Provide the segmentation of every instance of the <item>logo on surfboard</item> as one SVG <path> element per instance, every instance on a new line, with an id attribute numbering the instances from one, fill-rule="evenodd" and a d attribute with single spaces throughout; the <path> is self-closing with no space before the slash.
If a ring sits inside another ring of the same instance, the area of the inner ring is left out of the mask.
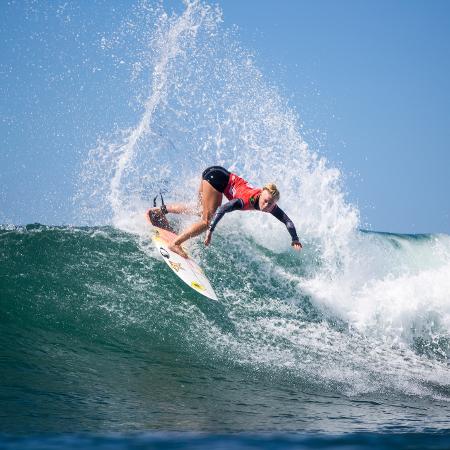
<path id="1" fill-rule="evenodd" d="M 160 247 L 159 250 L 160 250 L 160 254 L 165 258 L 169 258 L 170 256 L 166 249 L 162 247 Z"/>
<path id="2" fill-rule="evenodd" d="M 181 269 L 183 269 L 181 265 L 181 263 L 177 263 L 169 260 L 169 263 L 172 269 L 177 272 Z"/>
<path id="3" fill-rule="evenodd" d="M 206 290 L 205 289 L 202 285 L 195 281 L 192 281 L 191 283 L 191 287 L 192 287 L 198 290 L 202 291 Z"/>

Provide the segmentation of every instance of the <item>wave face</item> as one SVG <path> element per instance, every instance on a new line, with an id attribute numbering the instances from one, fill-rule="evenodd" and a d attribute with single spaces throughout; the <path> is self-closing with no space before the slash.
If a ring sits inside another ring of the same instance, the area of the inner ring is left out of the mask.
<path id="1" fill-rule="evenodd" d="M 206 253 L 200 244 L 191 247 L 221 298 L 219 304 L 204 299 L 188 288 L 161 261 L 148 239 L 109 227 L 68 228 L 34 225 L 2 229 L 0 233 L 1 365 L 2 383 L 0 394 L 5 413 L 0 419 L 0 429 L 10 432 L 158 429 L 229 431 L 273 430 L 370 431 L 391 427 L 411 430 L 446 427 L 450 398 L 448 273 L 450 241 L 448 236 L 413 236 L 355 232 L 358 248 L 367 250 L 367 267 L 359 267 L 361 272 L 325 279 L 317 253 L 308 250 L 300 257 L 289 250 L 277 253 L 258 244 L 248 235 L 219 230 L 214 245 Z M 385 264 L 375 275 L 376 261 L 383 253 Z M 373 274 L 355 287 L 370 266 Z"/>

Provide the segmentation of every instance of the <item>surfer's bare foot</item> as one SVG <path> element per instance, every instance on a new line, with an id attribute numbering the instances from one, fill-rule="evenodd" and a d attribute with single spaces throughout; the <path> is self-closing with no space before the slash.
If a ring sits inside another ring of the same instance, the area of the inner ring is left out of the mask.
<path id="1" fill-rule="evenodd" d="M 187 254 L 180 245 L 178 245 L 171 243 L 173 244 L 168 245 L 169 250 L 170 250 L 185 258 L 189 258 Z"/>

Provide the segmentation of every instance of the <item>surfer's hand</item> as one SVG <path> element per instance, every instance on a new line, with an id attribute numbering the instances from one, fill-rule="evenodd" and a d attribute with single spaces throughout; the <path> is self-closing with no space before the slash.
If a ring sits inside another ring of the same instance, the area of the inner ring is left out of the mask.
<path id="1" fill-rule="evenodd" d="M 212 236 L 212 232 L 209 230 L 207 230 L 206 235 L 204 242 L 205 246 L 208 246 L 210 244 Z"/>
<path id="2" fill-rule="evenodd" d="M 291 246 L 292 244 L 292 246 L 296 251 L 300 251 L 302 249 L 302 245 L 300 241 L 292 241 Z"/>

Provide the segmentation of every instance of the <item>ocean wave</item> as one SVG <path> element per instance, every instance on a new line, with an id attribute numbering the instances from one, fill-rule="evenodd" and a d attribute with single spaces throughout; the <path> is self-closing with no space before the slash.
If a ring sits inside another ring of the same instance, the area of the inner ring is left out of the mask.
<path id="1" fill-rule="evenodd" d="M 426 268 L 408 265 L 396 274 L 368 280 L 356 288 L 353 274 L 342 273 L 335 279 L 324 276 L 314 255 L 300 256 L 285 252 L 281 254 L 259 247 L 244 235 L 241 240 L 219 233 L 214 246 L 205 253 L 195 242 L 191 249 L 203 266 L 220 298 L 220 305 L 213 305 L 185 286 L 160 261 L 147 238 L 108 227 L 53 227 L 34 225 L 0 230 L 3 283 L 1 293 L 4 325 L 25 334 L 28 344 L 38 352 L 40 333 L 61 333 L 68 342 L 82 340 L 77 345 L 105 346 L 109 352 L 111 346 L 124 357 L 138 355 L 146 345 L 170 345 L 175 356 L 186 351 L 201 364 L 204 359 L 226 362 L 230 366 L 291 379 L 295 383 L 352 395 L 391 392 L 448 399 L 449 314 L 447 296 L 448 267 L 444 258 Z M 431 236 L 424 238 L 360 233 L 359 240 L 369 238 L 367 244 L 372 250 L 375 238 L 380 246 L 391 246 L 385 239 L 394 239 L 406 243 L 408 259 L 414 252 L 411 246 L 417 246 L 417 255 L 425 255 L 424 246 L 448 245 L 448 236 Z M 15 354 L 25 351 L 17 340 Z M 404 246 L 398 246 L 394 252 L 405 252 Z M 384 264 L 399 260 L 398 256 Z"/>

